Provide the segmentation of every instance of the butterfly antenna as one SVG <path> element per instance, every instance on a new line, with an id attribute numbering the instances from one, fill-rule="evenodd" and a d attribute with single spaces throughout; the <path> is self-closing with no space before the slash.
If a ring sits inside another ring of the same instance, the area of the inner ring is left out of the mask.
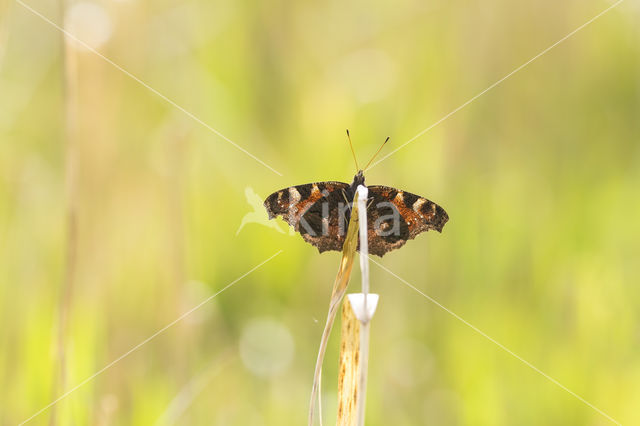
<path id="1" fill-rule="evenodd" d="M 365 170 L 367 170 L 373 161 L 377 156 L 380 152 L 386 143 L 389 141 L 390 137 L 387 137 L 376 153 L 373 156 L 364 169 Z"/>
<path id="2" fill-rule="evenodd" d="M 359 169 L 355 153 L 352 142 L 350 136 L 349 130 L 347 129 L 346 131 L 348 139 L 352 153 L 354 161 L 356 166 L 356 170 L 358 171 L 361 169 Z"/>

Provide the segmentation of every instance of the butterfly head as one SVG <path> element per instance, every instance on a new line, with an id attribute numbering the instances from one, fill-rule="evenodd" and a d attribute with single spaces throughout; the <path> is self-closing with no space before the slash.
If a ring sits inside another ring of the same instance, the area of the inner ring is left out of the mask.
<path id="1" fill-rule="evenodd" d="M 355 191 L 359 185 L 365 185 L 365 179 L 364 175 L 363 170 L 359 170 L 357 174 L 355 175 L 352 183 L 351 186 L 352 191 L 355 192 Z"/>

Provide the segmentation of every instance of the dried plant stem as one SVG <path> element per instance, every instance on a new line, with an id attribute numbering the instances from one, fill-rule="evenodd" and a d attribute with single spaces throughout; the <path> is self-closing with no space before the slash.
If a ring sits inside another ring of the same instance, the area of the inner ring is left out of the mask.
<path id="1" fill-rule="evenodd" d="M 338 388 L 338 398 L 337 421 L 337 426 L 348 426 L 355 425 L 357 420 L 357 399 L 360 392 L 359 386 L 360 384 L 358 373 L 360 365 L 360 323 L 357 319 L 348 298 L 343 302 L 342 315 L 342 322 L 339 369 Z"/>
<path id="2" fill-rule="evenodd" d="M 68 320 L 70 313 L 77 266 L 77 219 L 76 142 L 77 98 L 77 70 L 76 55 L 74 51 L 68 47 L 66 38 L 63 34 L 61 41 L 64 112 L 65 126 L 64 130 L 65 148 L 65 169 L 67 206 L 66 211 L 66 258 L 65 271 L 58 302 L 58 316 L 56 349 L 57 371 L 53 383 L 53 398 L 57 397 L 60 391 L 66 387 L 67 366 L 66 357 L 66 349 L 68 326 Z M 58 423 L 57 411 L 53 406 L 49 424 L 53 426 Z M 59 7 L 63 23 L 66 7 L 66 0 L 60 0 Z"/>
<path id="3" fill-rule="evenodd" d="M 366 392 L 367 387 L 368 369 L 369 348 L 370 320 L 360 322 L 360 346 L 359 357 L 360 365 L 354 367 L 358 368 L 358 379 L 360 392 L 358 393 L 357 406 L 357 426 L 364 426 L 365 422 Z"/>
<path id="4" fill-rule="evenodd" d="M 343 305 L 342 326 L 342 338 L 340 360 L 338 399 L 338 425 L 353 426 L 365 426 L 365 409 L 368 368 L 370 322 L 377 305 L 378 295 L 369 293 L 368 235 L 368 225 L 366 207 L 365 203 L 368 198 L 368 191 L 366 187 L 360 185 L 357 190 L 360 244 L 360 264 L 362 272 L 362 293 L 356 294 L 349 294 Z"/>
<path id="5" fill-rule="evenodd" d="M 359 359 L 361 364 L 359 370 L 359 388 L 357 404 L 358 408 L 358 416 L 357 425 L 364 426 L 365 414 L 366 392 L 368 372 L 370 321 L 373 312 L 369 312 L 369 269 L 368 236 L 368 226 L 366 202 L 368 201 L 368 188 L 362 185 L 357 187 L 358 201 L 359 228 L 360 244 L 360 265 L 361 269 L 363 301 L 362 311 L 358 317 L 361 323 L 360 344 L 360 354 Z"/>
<path id="6" fill-rule="evenodd" d="M 358 216 L 357 212 L 356 199 L 354 198 L 353 208 L 350 221 L 345 239 L 339 271 L 335 279 L 328 313 L 317 358 L 311 395 L 308 421 L 308 425 L 312 426 L 314 417 L 316 410 L 316 395 L 319 395 L 320 385 L 320 375 L 328 341 L 337 312 L 346 290 L 350 278 L 355 256 L 358 240 Z"/>

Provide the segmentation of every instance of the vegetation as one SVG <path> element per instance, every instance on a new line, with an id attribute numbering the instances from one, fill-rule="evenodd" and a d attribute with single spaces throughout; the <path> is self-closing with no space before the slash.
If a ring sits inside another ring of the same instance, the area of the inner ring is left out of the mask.
<path id="1" fill-rule="evenodd" d="M 305 423 L 315 360 L 340 253 L 320 254 L 300 237 L 250 222 L 236 235 L 244 215 L 254 210 L 244 192 L 265 195 L 289 185 L 325 180 L 351 181 L 355 171 L 343 129 L 350 128 L 359 160 L 367 159 L 388 135 L 383 157 L 612 4 L 604 2 L 478 2 L 401 0 L 394 2 L 241 2 L 141 1 L 99 2 L 68 15 L 67 27 L 118 65 L 282 174 L 273 172 L 99 56 L 72 42 L 64 62 L 61 32 L 16 2 L 0 7 L 0 405 L 0 424 L 18 424 L 271 256 L 278 255 L 33 419 L 30 424 L 80 424 L 299 425 Z M 637 4 L 626 1 L 367 172 L 367 183 L 388 185 L 421 194 L 443 206 L 451 217 L 442 234 L 427 232 L 381 260 L 383 265 L 621 423 L 639 425 L 640 247 L 640 52 Z M 367 425 L 607 425 L 609 420 L 377 266 L 371 265 L 371 290 L 382 297 L 372 330 L 367 397 Z M 323 367 L 323 417 L 328 424 L 335 419 L 339 336 L 334 332 Z M 57 24 L 62 22 L 56 2 L 24 1 Z M 61 323 L 64 330 L 62 374 L 59 349 Z M 73 274 L 73 290 L 65 297 L 70 270 Z"/>

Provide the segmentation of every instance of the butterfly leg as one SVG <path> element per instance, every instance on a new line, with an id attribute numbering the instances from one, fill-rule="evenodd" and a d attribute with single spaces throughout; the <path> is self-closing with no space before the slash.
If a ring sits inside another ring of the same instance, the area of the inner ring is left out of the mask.
<path id="1" fill-rule="evenodd" d="M 368 201 L 366 207 L 368 211 L 369 208 L 372 204 L 374 200 L 374 198 L 373 197 L 369 197 L 367 201 Z"/>
<path id="2" fill-rule="evenodd" d="M 351 209 L 351 205 L 348 200 L 346 196 L 346 193 L 344 189 L 342 189 L 341 192 L 347 206 L 350 211 Z"/>

